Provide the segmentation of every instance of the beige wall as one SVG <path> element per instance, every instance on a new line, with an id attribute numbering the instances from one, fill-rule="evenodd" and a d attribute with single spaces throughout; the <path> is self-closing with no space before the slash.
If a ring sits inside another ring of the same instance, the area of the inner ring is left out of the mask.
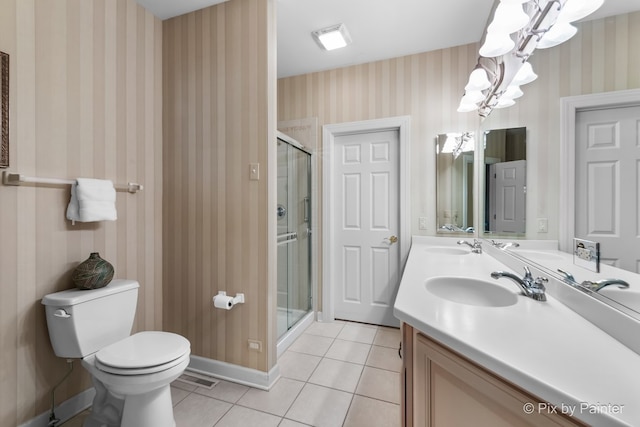
<path id="1" fill-rule="evenodd" d="M 536 51 L 531 62 L 540 79 L 523 87 L 524 95 L 514 107 L 496 111 L 482 124 L 475 113 L 459 114 L 456 109 L 469 75 L 476 63 L 478 46 L 474 44 L 322 72 L 280 79 L 278 83 L 278 120 L 290 120 L 317 116 L 320 125 L 404 115 L 412 115 L 411 178 L 411 226 L 413 234 L 434 234 L 436 213 L 435 202 L 435 136 L 441 133 L 526 126 L 529 133 L 527 212 L 529 237 L 558 239 L 559 124 L 560 97 L 640 87 L 640 56 L 637 47 L 640 43 L 640 12 L 629 14 L 579 24 L 579 32 L 571 41 L 556 48 Z M 549 218 L 549 233 L 537 235 L 535 224 L 538 217 Z M 425 232 L 418 230 L 418 219 L 421 215 L 428 217 L 429 229 Z"/>
<path id="2" fill-rule="evenodd" d="M 163 54 L 164 66 L 164 252 L 164 325 L 166 330 L 182 334 L 192 342 L 192 354 L 267 372 L 275 363 L 275 237 L 276 191 L 275 86 L 275 31 L 274 0 L 232 0 L 225 3 L 165 21 Z M 243 291 L 247 302 L 228 311 L 213 308 L 212 299 L 220 290 L 232 295 Z M 260 163 L 260 181 L 249 181 L 249 163 Z M 264 346 L 261 353 L 248 350 L 248 339 L 260 340 Z"/>
<path id="3" fill-rule="evenodd" d="M 49 409 L 51 387 L 65 374 L 66 362 L 54 355 L 49 340 L 41 297 L 46 294 L 71 287 L 70 272 L 94 250 L 115 265 L 115 277 L 137 279 L 141 284 L 135 330 L 162 329 L 161 226 L 162 179 L 161 122 L 161 22 L 131 0 L 86 1 L 82 0 L 0 0 L 0 49 L 11 54 L 10 171 L 34 176 L 63 178 L 84 177 L 106 178 L 118 183 L 141 182 L 146 188 L 136 195 L 119 192 L 117 196 L 118 221 L 70 225 L 64 218 L 70 187 L 0 186 L 0 328 L 1 332 L 0 373 L 0 426 L 15 426 Z M 75 372 L 56 395 L 58 403 L 90 387 L 88 376 L 77 362 Z"/>

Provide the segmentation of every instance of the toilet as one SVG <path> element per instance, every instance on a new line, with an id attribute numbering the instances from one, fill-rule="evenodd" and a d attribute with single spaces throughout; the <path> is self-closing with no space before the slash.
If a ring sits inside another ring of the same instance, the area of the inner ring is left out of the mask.
<path id="1" fill-rule="evenodd" d="M 139 284 L 133 280 L 114 280 L 105 287 L 92 290 L 71 289 L 47 295 L 41 300 L 45 308 L 50 340 L 56 355 L 63 358 L 81 358 L 83 367 L 91 374 L 96 393 L 90 416 L 84 421 L 84 427 L 175 427 L 170 389 L 170 383 L 183 373 L 190 361 L 190 342 L 185 338 L 172 332 L 146 331 L 130 335 L 135 315 Z"/>

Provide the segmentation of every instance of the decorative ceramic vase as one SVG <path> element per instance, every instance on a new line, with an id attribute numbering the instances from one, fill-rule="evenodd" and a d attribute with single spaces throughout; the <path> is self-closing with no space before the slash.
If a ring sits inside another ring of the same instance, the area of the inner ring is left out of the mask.
<path id="1" fill-rule="evenodd" d="M 114 268 L 109 262 L 101 258 L 98 252 L 93 252 L 88 259 L 78 265 L 72 274 L 71 280 L 77 288 L 87 290 L 100 288 L 105 286 L 112 281 L 114 273 Z"/>

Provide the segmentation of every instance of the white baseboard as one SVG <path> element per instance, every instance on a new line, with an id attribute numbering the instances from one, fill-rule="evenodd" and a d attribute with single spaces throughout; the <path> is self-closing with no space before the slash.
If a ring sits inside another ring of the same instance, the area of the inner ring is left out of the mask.
<path id="1" fill-rule="evenodd" d="M 94 388 L 92 387 L 59 404 L 55 409 L 56 418 L 60 420 L 60 424 L 72 418 L 88 408 L 92 405 L 95 394 Z M 48 426 L 50 413 L 47 411 L 19 426 L 20 427 L 44 427 Z"/>
<path id="2" fill-rule="evenodd" d="M 191 360 L 187 369 L 196 372 L 209 375 L 217 378 L 264 390 L 268 390 L 273 386 L 280 376 L 279 367 L 277 364 L 268 372 L 260 371 L 224 362 L 193 355 L 191 355 Z"/>

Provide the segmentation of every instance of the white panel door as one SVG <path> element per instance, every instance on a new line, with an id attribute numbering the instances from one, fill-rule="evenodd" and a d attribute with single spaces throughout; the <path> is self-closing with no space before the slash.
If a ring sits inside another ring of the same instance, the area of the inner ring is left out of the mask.
<path id="1" fill-rule="evenodd" d="M 491 231 L 510 233 L 525 233 L 526 213 L 525 199 L 526 199 L 526 160 L 519 160 L 517 161 L 503 162 L 492 164 L 490 169 L 495 181 L 495 227 Z"/>
<path id="2" fill-rule="evenodd" d="M 640 170 L 640 106 L 631 106 L 578 112 L 576 116 L 576 171 L 575 236 L 600 242 L 601 256 L 602 261 L 620 268 L 640 273 L 640 212 L 639 208 Z"/>
<path id="3" fill-rule="evenodd" d="M 334 247 L 330 250 L 334 267 L 333 279 L 337 282 L 334 287 L 335 318 L 397 327 L 398 321 L 393 316 L 393 307 L 399 282 L 400 252 L 397 241 L 399 233 L 399 136 L 397 130 L 353 134 L 336 137 L 333 157 L 335 190 L 332 202 L 335 225 Z"/>

